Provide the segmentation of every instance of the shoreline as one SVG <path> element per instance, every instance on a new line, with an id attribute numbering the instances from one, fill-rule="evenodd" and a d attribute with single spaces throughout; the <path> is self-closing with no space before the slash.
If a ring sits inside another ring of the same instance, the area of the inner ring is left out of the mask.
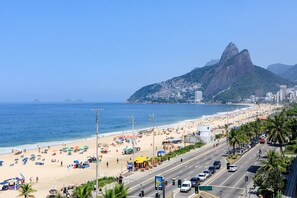
<path id="1" fill-rule="evenodd" d="M 20 155 L 28 157 L 33 154 L 42 156 L 34 161 L 28 160 L 27 164 L 23 165 L 21 156 L 10 153 L 1 155 L 1 159 L 5 163 L 0 169 L 0 182 L 7 179 L 19 176 L 20 173 L 25 176 L 26 182 L 30 182 L 29 178 L 33 178 L 32 182 L 33 188 L 38 191 L 34 194 L 36 198 L 41 198 L 48 194 L 48 191 L 54 187 L 59 190 L 64 186 L 73 185 L 78 185 L 94 179 L 96 168 L 95 164 L 91 163 L 89 168 L 83 169 L 79 169 L 69 168 L 69 165 L 73 165 L 74 160 L 85 160 L 90 156 L 95 156 L 96 152 L 96 138 L 91 138 L 76 142 L 67 144 L 68 148 L 79 146 L 80 147 L 89 146 L 88 150 L 81 154 L 75 151 L 70 155 L 66 152 L 58 152 L 67 145 L 52 146 L 48 148 L 48 152 L 44 153 L 45 148 L 38 152 L 38 149 L 28 150 Z M 171 125 L 167 125 L 160 127 L 154 129 L 155 137 L 155 148 L 152 147 L 153 139 L 152 133 L 145 133 L 140 137 L 136 136 L 136 146 L 141 148 L 141 150 L 131 155 L 122 155 L 123 149 L 132 146 L 131 141 L 125 141 L 121 144 L 116 143 L 120 135 L 105 136 L 99 139 L 100 150 L 99 156 L 101 160 L 99 164 L 99 176 L 116 176 L 127 170 L 127 163 L 130 157 L 134 159 L 141 156 L 148 157 L 152 157 L 152 151 L 162 149 L 162 141 L 168 137 L 179 138 L 192 132 L 197 131 L 197 126 L 206 125 L 212 126 L 213 130 L 213 134 L 224 133 L 223 126 L 233 120 L 233 126 L 238 125 L 255 120 L 259 114 L 261 107 L 255 105 L 253 106 L 237 109 L 223 113 L 215 114 L 206 117 L 202 117 L 189 121 L 189 120 Z M 280 106 L 274 105 L 268 105 L 264 104 L 262 107 L 262 113 L 259 117 L 266 116 L 274 111 Z M 0 197 L 16 197 L 20 192 L 13 190 L 7 191 L 0 191 Z M 183 145 L 182 143 L 165 148 L 168 152 L 172 151 Z M 125 132 L 124 136 L 132 138 L 131 133 Z M 36 165 L 36 162 L 44 162 L 44 166 Z M 102 148 L 108 149 L 108 153 L 102 153 Z M 37 183 L 35 179 L 37 177 L 40 179 Z M 20 163 L 15 163 L 17 158 Z"/>
<path id="2" fill-rule="evenodd" d="M 8 147 L 0 147 L 0 156 L 12 153 L 12 149 L 15 150 L 22 150 L 22 152 L 25 148 L 27 151 L 31 151 L 35 149 L 41 148 L 42 149 L 48 147 L 48 146 L 53 147 L 61 145 L 68 144 L 77 143 L 89 140 L 94 140 L 96 137 L 95 132 L 94 130 L 94 135 L 84 138 L 73 139 L 59 140 L 50 141 L 38 142 L 30 144 L 26 144 Z M 249 108 L 253 108 L 257 104 L 249 104 L 242 103 L 238 104 L 232 104 L 230 105 L 239 106 L 243 106 L 242 108 L 238 108 L 234 110 L 218 112 L 214 114 L 204 115 L 195 118 L 176 121 L 173 122 L 173 123 L 157 125 L 154 127 L 164 129 L 174 127 L 178 125 L 182 125 L 187 123 L 185 122 L 192 122 L 197 120 L 198 119 L 209 118 L 221 115 L 227 115 L 225 114 L 235 113 L 236 111 L 245 110 Z M 99 126 L 99 139 L 105 137 L 109 137 L 117 135 L 125 134 L 129 134 L 133 133 L 132 130 L 125 130 L 110 132 L 105 132 L 100 134 L 100 124 Z M 152 128 L 150 127 L 145 127 L 143 128 L 136 129 L 135 128 L 134 133 L 139 133 L 137 132 L 145 130 L 149 130 Z M 217 105 L 215 104 L 210 104 L 213 105 Z"/>

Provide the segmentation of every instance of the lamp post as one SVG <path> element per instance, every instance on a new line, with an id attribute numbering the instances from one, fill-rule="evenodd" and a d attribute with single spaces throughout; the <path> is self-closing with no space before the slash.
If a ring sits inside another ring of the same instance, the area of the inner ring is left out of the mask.
<path id="1" fill-rule="evenodd" d="M 96 188 L 95 192 L 97 198 L 98 194 L 98 180 L 99 164 L 98 149 L 98 144 L 99 128 L 98 126 L 99 122 L 99 112 L 103 110 L 98 108 L 97 108 L 93 110 L 97 111 L 96 112 Z"/>
<path id="2" fill-rule="evenodd" d="M 153 165 L 154 167 L 155 155 L 155 144 L 154 131 L 154 127 L 155 117 L 153 112 L 150 116 L 150 120 L 152 124 L 153 139 L 153 146 L 152 144 L 153 150 L 153 158 L 152 163 L 153 161 Z"/>
<path id="3" fill-rule="evenodd" d="M 132 114 L 129 118 L 131 122 L 132 127 L 132 131 L 133 137 L 131 140 L 133 151 L 132 155 L 133 159 L 133 171 L 134 169 L 134 157 L 135 149 L 134 142 L 135 138 L 134 129 L 135 119 L 134 118 L 134 114 Z"/>

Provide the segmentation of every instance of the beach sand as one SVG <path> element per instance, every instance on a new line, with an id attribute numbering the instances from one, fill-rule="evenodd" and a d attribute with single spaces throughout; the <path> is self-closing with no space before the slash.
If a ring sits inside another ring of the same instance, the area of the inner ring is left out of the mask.
<path id="1" fill-rule="evenodd" d="M 96 139 L 92 138 L 67 144 L 66 147 L 77 147 L 89 146 L 88 150 L 82 154 L 76 152 L 69 156 L 67 152 L 59 152 L 66 145 L 58 145 L 47 148 L 40 148 L 40 154 L 38 149 L 32 150 L 27 150 L 20 155 L 8 154 L 0 155 L 0 159 L 4 161 L 4 165 L 0 169 L 0 182 L 6 179 L 16 177 L 20 177 L 20 172 L 25 176 L 26 182 L 33 183 L 33 188 L 38 191 L 33 194 L 38 198 L 44 198 L 49 194 L 49 190 L 53 188 L 60 189 L 64 186 L 73 185 L 78 185 L 87 181 L 95 179 L 96 166 L 93 162 L 89 168 L 83 169 L 79 169 L 67 168 L 67 166 L 73 164 L 73 160 L 86 160 L 88 156 L 96 156 Z M 205 117 L 168 126 L 158 127 L 155 130 L 155 142 L 156 150 L 162 149 L 162 141 L 167 137 L 171 137 L 180 138 L 184 135 L 197 131 L 198 125 L 211 125 L 216 133 L 224 132 L 223 126 L 228 123 L 233 123 L 233 126 L 237 126 L 247 122 L 255 120 L 257 116 L 260 117 L 265 117 L 281 106 L 265 104 L 260 105 L 254 105 L 249 108 L 240 109 L 232 112 Z M 127 170 L 127 162 L 130 158 L 134 158 L 139 156 L 152 157 L 152 144 L 153 142 L 152 133 L 149 135 L 144 135 L 136 140 L 137 145 L 134 146 L 142 147 L 140 151 L 132 155 L 123 155 L 122 150 L 126 147 L 132 147 L 131 143 L 124 143 L 120 145 L 113 146 L 110 144 L 115 143 L 114 138 L 120 135 L 113 135 L 99 138 L 99 143 L 108 145 L 109 152 L 106 154 L 98 153 L 103 157 L 99 167 L 99 176 L 117 176 L 122 172 Z M 0 191 L 0 197 L 6 198 L 15 197 L 20 193 L 16 190 L 9 190 L 7 191 Z M 35 159 L 35 161 L 28 160 L 26 165 L 22 165 L 21 155 L 28 157 L 32 154 L 41 155 L 40 160 Z M 36 161 L 45 162 L 42 166 L 35 165 Z M 48 148 L 48 154 L 41 153 Z M 15 163 L 15 159 L 18 159 L 18 163 Z M 55 159 L 57 162 L 50 162 Z M 123 134 L 127 136 L 132 134 Z M 35 180 L 38 176 L 38 182 Z M 63 164 L 61 167 L 61 160 Z M 13 167 L 9 165 L 14 164 Z"/>

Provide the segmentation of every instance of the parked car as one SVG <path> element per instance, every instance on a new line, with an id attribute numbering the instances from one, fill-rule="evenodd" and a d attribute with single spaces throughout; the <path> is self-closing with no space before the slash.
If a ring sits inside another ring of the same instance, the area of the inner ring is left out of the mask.
<path id="1" fill-rule="evenodd" d="M 232 172 L 233 172 L 237 171 L 238 167 L 235 165 L 229 165 L 229 170 L 227 171 Z"/>
<path id="2" fill-rule="evenodd" d="M 180 191 L 181 192 L 189 192 L 191 190 L 192 184 L 191 186 L 191 181 L 184 181 L 181 186 Z"/>
<path id="3" fill-rule="evenodd" d="M 200 181 L 199 177 L 193 177 L 192 179 L 191 177 L 191 181 L 190 179 L 192 187 L 195 187 L 196 185 L 200 185 Z"/>
<path id="4" fill-rule="evenodd" d="M 207 175 L 204 173 L 200 173 L 198 176 L 199 180 L 201 181 L 205 181 L 207 179 Z"/>
<path id="5" fill-rule="evenodd" d="M 264 144 L 266 142 L 265 138 L 260 138 L 259 140 L 260 144 Z"/>
<path id="6" fill-rule="evenodd" d="M 215 173 L 216 172 L 216 168 L 213 166 L 211 166 L 207 169 L 210 171 L 211 175 Z"/>
<path id="7" fill-rule="evenodd" d="M 220 169 L 221 167 L 221 162 L 217 160 L 215 161 L 214 161 L 213 165 L 216 169 Z"/>
<path id="8" fill-rule="evenodd" d="M 207 178 L 211 176 L 211 172 L 208 170 L 206 170 L 202 173 L 205 173 L 207 177 Z"/>

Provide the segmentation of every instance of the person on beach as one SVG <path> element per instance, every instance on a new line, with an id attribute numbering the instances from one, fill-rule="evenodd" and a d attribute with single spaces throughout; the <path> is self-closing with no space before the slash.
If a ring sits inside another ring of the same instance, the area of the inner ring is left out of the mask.
<path id="1" fill-rule="evenodd" d="M 61 168 L 63 165 L 63 161 L 61 161 Z"/>
<path id="2" fill-rule="evenodd" d="M 37 175 L 36 179 L 36 183 L 38 183 L 39 179 Z"/>
<path id="3" fill-rule="evenodd" d="M 30 183 L 32 183 L 32 177 L 30 177 L 29 181 L 30 179 Z"/>
<path id="4" fill-rule="evenodd" d="M 119 163 L 119 159 L 117 157 L 117 165 Z"/>
<path id="5" fill-rule="evenodd" d="M 106 164 L 106 165 L 108 169 L 109 164 L 108 161 Z"/>

